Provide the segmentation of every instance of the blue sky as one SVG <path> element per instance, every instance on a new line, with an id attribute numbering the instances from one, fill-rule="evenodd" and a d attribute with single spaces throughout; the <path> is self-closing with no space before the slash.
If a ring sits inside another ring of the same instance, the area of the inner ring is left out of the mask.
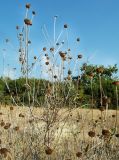
<path id="1" fill-rule="evenodd" d="M 36 15 L 33 21 L 33 25 L 30 33 L 30 37 L 32 40 L 32 52 L 37 55 L 41 51 L 42 47 L 46 44 L 46 42 L 41 31 L 41 27 L 44 23 L 47 26 L 50 37 L 53 39 L 53 16 L 58 14 L 58 20 L 56 28 L 57 28 L 56 33 L 60 32 L 62 26 L 67 23 L 69 27 L 69 43 L 72 49 L 73 54 L 76 55 L 80 52 L 82 52 L 83 56 L 82 62 L 87 60 L 89 57 L 89 63 L 108 65 L 117 63 L 119 67 L 119 0 L 28 0 L 30 1 L 22 0 L 0 0 L 0 46 L 1 58 L 3 55 L 3 48 L 6 49 L 5 60 L 5 64 L 7 69 L 8 64 L 12 67 L 19 67 L 18 62 L 18 52 L 16 52 L 18 49 L 18 41 L 16 35 L 16 28 L 15 30 L 16 25 L 23 25 L 23 21 L 25 14 L 25 3 L 31 3 L 31 10 L 36 10 Z M 75 46 L 75 39 L 80 36 L 81 41 L 78 47 Z M 6 46 L 5 41 L 6 38 L 8 38 L 10 42 L 9 46 Z M 1 67 L 0 72 L 2 74 L 3 67 L 2 57 L 0 63 Z"/>

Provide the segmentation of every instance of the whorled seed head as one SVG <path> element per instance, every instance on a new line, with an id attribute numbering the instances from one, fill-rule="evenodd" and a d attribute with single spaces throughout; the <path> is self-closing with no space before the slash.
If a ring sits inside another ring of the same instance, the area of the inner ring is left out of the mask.
<path id="1" fill-rule="evenodd" d="M 0 154 L 4 156 L 4 158 L 6 158 L 9 152 L 10 154 L 10 151 L 6 148 L 1 148 L 0 150 Z"/>
<path id="2" fill-rule="evenodd" d="M 101 112 L 105 111 L 105 107 L 104 106 L 100 106 L 99 109 Z"/>
<path id="3" fill-rule="evenodd" d="M 66 52 L 64 52 L 60 51 L 59 54 L 61 58 L 66 58 Z"/>
<path id="4" fill-rule="evenodd" d="M 48 60 L 47 62 L 45 62 L 46 65 L 50 65 L 49 64 Z"/>
<path id="5" fill-rule="evenodd" d="M 76 155 L 76 157 L 80 158 L 81 156 L 82 158 L 82 152 L 77 152 Z"/>
<path id="6" fill-rule="evenodd" d="M 50 47 L 50 52 L 55 52 L 53 51 L 55 50 L 53 46 L 51 49 Z"/>
<path id="7" fill-rule="evenodd" d="M 21 113 L 20 112 L 19 117 L 24 118 L 25 116 Z"/>
<path id="8" fill-rule="evenodd" d="M 16 27 L 17 31 L 19 28 L 18 24 Z"/>
<path id="9" fill-rule="evenodd" d="M 104 68 L 102 67 L 100 67 L 96 69 L 97 73 L 103 73 L 104 72 Z"/>
<path id="10" fill-rule="evenodd" d="M 45 46 L 43 49 L 43 51 L 46 51 L 47 50 Z"/>
<path id="11" fill-rule="evenodd" d="M 38 59 L 36 58 L 38 57 L 34 56 L 34 60 Z"/>
<path id="12" fill-rule="evenodd" d="M 64 28 L 67 29 L 68 27 L 68 25 L 66 24 L 64 24 Z"/>
<path id="13" fill-rule="evenodd" d="M 13 106 L 10 106 L 10 109 L 11 111 L 15 109 L 14 108 Z"/>
<path id="14" fill-rule="evenodd" d="M 112 118 L 115 118 L 117 116 L 114 114 L 113 113 Z"/>
<path id="15" fill-rule="evenodd" d="M 4 127 L 4 129 L 9 129 L 11 125 L 11 123 L 6 123 Z"/>
<path id="16" fill-rule="evenodd" d="M 71 76 L 72 72 L 69 68 L 68 73 L 69 76 L 70 74 Z"/>
<path id="17" fill-rule="evenodd" d="M 36 12 L 34 11 L 31 12 L 33 13 L 31 14 L 36 15 Z"/>
<path id="18" fill-rule="evenodd" d="M 80 42 L 80 38 L 77 38 L 77 42 Z"/>
<path id="19" fill-rule="evenodd" d="M 54 79 L 57 79 L 57 75 L 54 75 Z"/>
<path id="20" fill-rule="evenodd" d="M 14 128 L 15 131 L 19 131 L 19 126 L 17 126 L 15 127 Z"/>
<path id="21" fill-rule="evenodd" d="M 32 4 L 27 3 L 26 6 L 27 9 L 30 9 L 31 5 Z"/>
<path id="22" fill-rule="evenodd" d="M 0 124 L 2 128 L 5 124 L 6 123 L 2 120 Z"/>
<path id="23" fill-rule="evenodd" d="M 32 24 L 32 21 L 30 19 L 26 18 L 25 17 L 24 22 L 25 24 L 29 26 L 33 25 Z"/>
<path id="24" fill-rule="evenodd" d="M 28 40 L 28 44 L 31 44 L 31 42 L 32 41 Z"/>
<path id="25" fill-rule="evenodd" d="M 115 137 L 119 138 L 119 133 L 118 133 L 114 135 L 117 136 Z"/>
<path id="26" fill-rule="evenodd" d="M 93 131 L 89 131 L 88 133 L 89 137 L 93 138 L 94 136 L 95 138 L 95 132 Z"/>
<path id="27" fill-rule="evenodd" d="M 94 73 L 90 73 L 88 74 L 89 78 L 93 79 L 92 78 L 94 77 Z"/>
<path id="28" fill-rule="evenodd" d="M 106 137 L 109 137 L 110 135 L 110 131 L 106 129 L 102 129 L 102 135 Z"/>
<path id="29" fill-rule="evenodd" d="M 51 155 L 53 151 L 54 150 L 49 147 L 48 146 L 45 150 L 45 152 L 47 155 Z"/>
<path id="30" fill-rule="evenodd" d="M 80 53 L 78 56 L 78 59 L 81 59 L 82 57 L 82 55 Z"/>

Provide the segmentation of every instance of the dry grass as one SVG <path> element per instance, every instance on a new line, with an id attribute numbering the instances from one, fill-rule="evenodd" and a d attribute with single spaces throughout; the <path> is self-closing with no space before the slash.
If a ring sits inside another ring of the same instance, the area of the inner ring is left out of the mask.
<path id="1" fill-rule="evenodd" d="M 26 107 L 14 107 L 6 106 L 1 106 L 0 113 L 0 121 L 1 125 L 0 133 L 1 149 L 4 148 L 8 150 L 3 154 L 1 150 L 1 155 L 2 159 L 21 160 L 21 159 L 28 160 L 32 160 L 49 159 L 53 160 L 58 159 L 58 160 L 62 159 L 64 160 L 73 159 L 71 160 L 79 159 L 86 160 L 84 159 L 104 160 L 115 159 L 113 160 L 119 159 L 119 153 L 117 148 L 119 147 L 119 138 L 117 134 L 119 133 L 119 120 L 118 122 L 116 132 L 115 129 L 115 110 L 110 110 L 106 113 L 105 111 L 101 113 L 99 110 L 93 110 L 93 121 L 91 117 L 92 113 L 92 110 L 88 109 L 78 109 L 80 108 L 72 109 L 67 108 L 63 109 L 57 109 L 57 112 L 53 110 L 49 110 L 48 108 L 32 108 L 30 109 Z M 103 135 L 102 132 L 103 129 L 107 130 L 110 133 L 107 135 Z"/>

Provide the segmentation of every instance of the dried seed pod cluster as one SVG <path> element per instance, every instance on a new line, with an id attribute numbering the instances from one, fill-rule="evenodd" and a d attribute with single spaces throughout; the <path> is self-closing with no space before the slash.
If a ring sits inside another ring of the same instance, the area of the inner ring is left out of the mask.
<path id="1" fill-rule="evenodd" d="M 45 152 L 47 155 L 51 155 L 53 151 L 54 150 L 49 147 L 48 146 L 45 150 Z"/>
<path id="2" fill-rule="evenodd" d="M 24 22 L 27 26 L 31 26 L 32 25 L 32 21 L 30 19 L 26 18 L 25 20 L 24 18 Z"/>
<path id="3" fill-rule="evenodd" d="M 89 137 L 93 138 L 94 136 L 95 138 L 95 132 L 93 131 L 89 131 L 88 133 Z"/>
<path id="4" fill-rule="evenodd" d="M 104 68 L 102 67 L 100 67 L 96 69 L 97 73 L 103 73 L 104 72 Z"/>

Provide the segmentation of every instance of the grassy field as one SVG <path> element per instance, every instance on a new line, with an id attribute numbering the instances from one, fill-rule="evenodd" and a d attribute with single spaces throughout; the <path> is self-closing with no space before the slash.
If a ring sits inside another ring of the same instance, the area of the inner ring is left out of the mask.
<path id="1" fill-rule="evenodd" d="M 117 118 L 119 117 L 119 111 L 116 118 L 116 111 L 113 110 L 103 111 L 87 109 L 82 109 L 76 108 L 72 109 L 64 108 L 66 109 L 61 109 L 37 108 L 20 107 L 8 106 L 1 106 L 0 111 L 0 144 L 1 148 L 0 153 L 1 159 L 22 160 L 20 159 L 27 160 L 48 160 L 72 160 L 79 159 L 86 160 L 90 159 L 99 160 L 119 160 L 119 122 Z"/>

